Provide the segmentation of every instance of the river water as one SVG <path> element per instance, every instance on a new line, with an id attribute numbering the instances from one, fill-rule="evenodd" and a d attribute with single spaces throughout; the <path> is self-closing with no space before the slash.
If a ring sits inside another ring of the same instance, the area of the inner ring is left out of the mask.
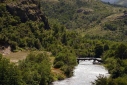
<path id="1" fill-rule="evenodd" d="M 73 76 L 70 78 L 64 79 L 66 80 L 57 81 L 53 82 L 53 85 L 92 85 L 91 81 L 92 82 L 94 82 L 95 79 L 97 79 L 97 76 L 102 75 L 107 76 L 108 78 L 109 75 L 107 70 L 101 65 L 93 65 L 92 62 L 94 61 L 81 61 L 75 68 L 73 72 Z"/>

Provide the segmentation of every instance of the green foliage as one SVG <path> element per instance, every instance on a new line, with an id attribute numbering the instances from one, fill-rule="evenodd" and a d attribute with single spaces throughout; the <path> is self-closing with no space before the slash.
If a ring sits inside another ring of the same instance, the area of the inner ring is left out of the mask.
<path id="1" fill-rule="evenodd" d="M 56 66 L 53 66 L 57 68 L 61 68 L 61 70 L 63 70 L 65 74 L 69 77 L 72 75 L 72 72 L 71 72 L 76 64 L 77 63 L 76 60 L 76 56 L 73 52 L 68 50 L 69 49 L 64 48 L 64 50 L 63 50 L 57 54 L 57 55 L 55 59 L 54 64 Z"/>
<path id="2" fill-rule="evenodd" d="M 122 59 L 127 59 L 127 49 L 126 45 L 122 44 L 120 44 L 116 50 L 115 53 L 115 57 Z"/>
<path id="3" fill-rule="evenodd" d="M 51 68 L 51 64 L 50 64 L 48 55 L 45 54 L 47 53 L 30 53 L 25 60 L 20 61 L 18 64 L 18 65 L 13 64 L 15 63 L 10 63 L 10 61 L 8 59 L 2 58 L 2 55 L 0 55 L 0 84 L 3 85 L 43 85 L 41 84 L 45 85 L 49 85 L 52 81 Z"/>
<path id="4" fill-rule="evenodd" d="M 96 82 L 92 82 L 92 85 L 108 85 L 108 81 L 107 77 L 106 77 L 103 75 L 99 75 L 95 81 Z"/>
<path id="5" fill-rule="evenodd" d="M 103 4 L 99 1 L 91 1 L 75 0 L 67 1 L 63 0 L 55 1 L 50 2 L 50 1 L 41 0 L 41 3 L 42 9 L 48 17 L 52 19 L 56 19 L 63 24 L 68 28 L 70 29 L 79 28 L 84 28 L 86 29 L 91 26 L 91 27 L 95 25 L 101 21 L 102 19 L 111 14 L 112 14 L 113 10 L 112 12 L 111 6 L 104 4 Z M 104 9 L 106 10 L 103 10 Z"/>
<path id="6" fill-rule="evenodd" d="M 117 78 L 122 76 L 126 74 L 125 70 L 126 72 L 126 65 L 125 67 L 126 63 L 123 62 L 123 59 L 126 59 L 126 55 L 124 55 L 125 52 L 124 51 L 126 50 L 126 46 L 123 44 L 119 44 L 117 48 L 116 46 L 115 49 L 112 48 L 104 54 L 105 58 L 104 60 L 106 64 L 106 66 L 108 69 L 109 73 L 111 73 L 111 77 L 113 78 Z"/>
<path id="7" fill-rule="evenodd" d="M 96 44 L 95 49 L 95 57 L 98 58 L 102 55 L 103 51 L 103 46 L 100 44 Z"/>
<path id="8" fill-rule="evenodd" d="M 117 26 L 114 24 L 110 23 L 106 23 L 104 27 L 105 30 L 109 30 L 113 31 L 117 30 Z"/>
<path id="9" fill-rule="evenodd" d="M 118 78 L 113 81 L 117 84 L 115 85 L 127 85 L 127 83 L 126 79 L 127 77 L 118 77 L 120 78 Z"/>
<path id="10" fill-rule="evenodd" d="M 0 53 L 0 85 L 21 85 L 22 83 L 22 81 L 19 69 L 18 68 L 15 64 L 11 63 L 10 62 L 8 59 L 2 58 L 2 56 Z"/>
<path id="11" fill-rule="evenodd" d="M 65 64 L 61 61 L 60 61 L 56 62 L 57 63 L 53 66 L 56 68 L 59 68 L 63 66 Z"/>
<path id="12" fill-rule="evenodd" d="M 21 61 L 20 61 L 19 65 L 19 69 L 20 69 L 22 73 L 20 74 L 22 74 L 22 78 L 26 85 L 43 85 L 41 84 L 45 85 L 49 85 L 49 82 L 50 84 L 52 80 L 50 67 L 51 69 L 50 62 L 48 57 L 49 56 L 44 53 L 30 53 L 25 60 Z"/>
<path id="13" fill-rule="evenodd" d="M 38 38 L 35 42 L 35 46 L 37 49 L 41 49 L 42 47 L 41 43 Z"/>
<path id="14" fill-rule="evenodd" d="M 0 7 L 0 18 L 6 10 L 6 8 L 5 4 L 1 4 Z"/>
<path id="15" fill-rule="evenodd" d="M 109 79 L 103 76 L 101 76 L 97 77 L 97 80 L 94 80 L 96 81 L 91 84 L 95 85 L 126 85 L 127 84 L 126 77 L 120 77 L 116 79 L 113 79 L 109 78 Z"/>
<path id="16" fill-rule="evenodd" d="M 110 50 L 109 49 L 109 47 L 106 43 L 104 46 L 104 51 Z"/>
<path id="17" fill-rule="evenodd" d="M 126 80 L 127 76 L 127 68 L 126 64 L 127 66 L 126 59 L 126 51 L 127 47 L 126 47 L 125 43 L 121 43 L 121 41 L 119 44 L 117 43 L 118 44 L 114 43 L 113 45 L 109 45 L 112 46 L 108 48 L 110 49 L 104 52 L 106 53 L 103 53 L 102 59 L 104 60 L 105 65 L 108 70 L 110 74 L 110 78 L 106 79 L 108 78 L 104 79 L 104 77 L 100 77 L 93 83 L 96 85 L 103 85 L 101 84 L 106 85 L 125 85 L 127 84 Z M 103 83 L 104 82 L 106 83 Z"/>

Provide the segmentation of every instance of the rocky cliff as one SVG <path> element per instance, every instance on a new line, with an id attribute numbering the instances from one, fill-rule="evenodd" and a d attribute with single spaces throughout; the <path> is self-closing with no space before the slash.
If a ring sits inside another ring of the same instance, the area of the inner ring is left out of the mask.
<path id="1" fill-rule="evenodd" d="M 21 22 L 25 22 L 29 20 L 36 21 L 43 21 L 45 25 L 45 29 L 50 29 L 47 18 L 45 16 L 40 10 L 40 5 L 38 0 L 19 0 L 11 3 L 7 3 L 6 7 L 7 9 L 10 13 L 11 14 L 15 16 L 19 16 L 21 20 Z"/>

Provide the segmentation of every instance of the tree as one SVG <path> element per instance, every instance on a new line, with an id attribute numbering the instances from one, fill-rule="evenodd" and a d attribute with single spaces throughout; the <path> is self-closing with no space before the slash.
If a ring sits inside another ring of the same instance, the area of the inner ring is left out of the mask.
<path id="1" fill-rule="evenodd" d="M 48 84 L 52 82 L 51 71 L 50 73 L 51 69 L 50 62 L 48 57 L 49 56 L 45 54 L 47 53 L 30 53 L 25 60 L 21 61 L 19 64 L 19 69 L 20 69 L 22 73 L 20 74 L 22 74 L 22 78 L 26 85 L 50 85 Z"/>
<path id="2" fill-rule="evenodd" d="M 69 49 L 64 48 L 61 52 L 58 53 L 55 59 L 54 63 L 55 67 L 60 68 L 63 72 L 64 70 L 64 72 L 68 78 L 69 77 L 72 75 L 72 71 L 74 67 L 76 64 L 76 56 L 71 49 L 71 51 L 67 50 Z"/>
<path id="3" fill-rule="evenodd" d="M 109 47 L 106 43 L 104 46 L 104 51 L 110 50 L 109 49 Z"/>
<path id="4" fill-rule="evenodd" d="M 38 49 L 41 49 L 42 47 L 41 43 L 39 39 L 36 39 L 35 43 L 35 47 Z"/>
<path id="5" fill-rule="evenodd" d="M 100 44 L 96 44 L 95 49 L 95 57 L 98 58 L 102 55 L 103 51 L 103 46 Z"/>
<path id="6" fill-rule="evenodd" d="M 104 29 L 108 29 L 112 31 L 118 30 L 117 29 L 117 28 L 116 24 L 108 23 L 106 23 Z"/>
<path id="7" fill-rule="evenodd" d="M 11 61 L 7 60 L 9 59 L 2 58 L 2 55 L 0 55 L 0 85 L 21 85 L 22 80 L 21 77 L 18 67 L 14 64 L 9 62 Z"/>
<path id="8" fill-rule="evenodd" d="M 118 58 L 123 59 L 127 58 L 127 49 L 126 45 L 122 44 L 120 44 L 117 48 L 115 52 L 115 57 Z"/>
<path id="9" fill-rule="evenodd" d="M 62 37 L 62 43 L 66 45 L 67 45 L 67 36 L 65 32 Z"/>

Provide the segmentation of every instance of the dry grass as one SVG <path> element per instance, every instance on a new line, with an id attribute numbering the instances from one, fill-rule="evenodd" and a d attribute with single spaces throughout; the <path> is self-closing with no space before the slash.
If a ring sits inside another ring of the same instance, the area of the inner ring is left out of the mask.
<path id="1" fill-rule="evenodd" d="M 17 61 L 22 60 L 26 58 L 26 56 L 31 52 L 29 51 L 22 51 L 18 52 L 12 52 L 9 54 L 4 55 L 2 56 L 8 59 L 10 59 L 11 62 L 19 62 Z M 32 53 L 37 53 L 35 54 L 40 53 L 44 53 L 46 51 L 32 51 Z M 47 54 L 47 55 L 51 56 L 51 53 L 50 52 L 46 52 Z M 51 57 L 51 61 L 53 62 L 54 61 L 54 57 Z"/>
<path id="2" fill-rule="evenodd" d="M 51 70 L 52 73 L 58 77 L 60 75 L 64 78 L 66 78 L 66 76 L 65 76 L 63 71 L 58 68 L 54 68 L 53 65 L 53 63 L 55 59 L 55 57 L 50 57 L 50 61 L 52 65 Z"/>
<path id="3" fill-rule="evenodd" d="M 51 67 L 51 71 L 56 74 L 63 74 L 63 73 L 60 69 L 52 68 Z"/>
<path id="4" fill-rule="evenodd" d="M 19 52 L 12 52 L 9 54 L 4 55 L 2 56 L 8 59 L 10 59 L 11 62 L 19 62 L 17 61 L 22 60 L 26 58 L 26 57 L 29 53 L 29 51 L 23 51 Z"/>
<path id="5" fill-rule="evenodd" d="M 114 21 L 120 17 L 124 15 L 124 13 L 116 13 L 118 14 L 113 14 L 107 17 L 100 22 L 103 23 L 110 21 Z"/>
<path id="6" fill-rule="evenodd" d="M 50 62 L 53 63 L 55 59 L 55 57 L 50 57 Z"/>

